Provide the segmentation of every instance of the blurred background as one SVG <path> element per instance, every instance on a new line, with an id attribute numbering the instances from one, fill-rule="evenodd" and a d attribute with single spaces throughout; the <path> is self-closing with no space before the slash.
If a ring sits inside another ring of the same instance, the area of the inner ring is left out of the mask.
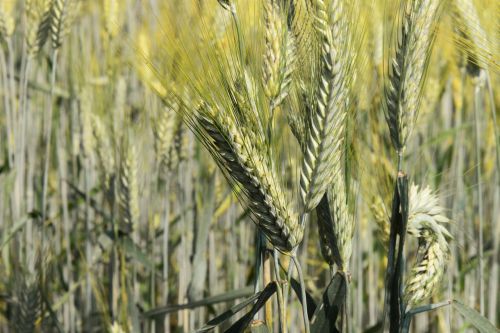
<path id="1" fill-rule="evenodd" d="M 175 105 L 163 103 L 170 90 L 189 93 L 189 76 L 178 72 L 192 65 L 186 56 L 197 44 L 198 32 L 209 26 L 220 32 L 233 29 L 231 17 L 215 0 L 200 1 L 160 0 L 0 0 L 0 332 L 139 332 L 190 332 L 254 292 L 256 228 L 209 154 L 185 124 Z M 500 323 L 499 284 L 500 194 L 498 115 L 500 5 L 498 1 L 472 0 L 467 5 L 448 1 L 444 8 L 429 66 L 417 124 L 407 147 L 405 164 L 412 183 L 435 190 L 451 222 L 446 226 L 454 238 L 450 245 L 452 255 L 439 291 L 430 302 L 458 299 L 479 311 L 498 327 Z M 386 250 L 383 233 L 388 219 L 396 170 L 389 134 L 381 106 L 384 53 L 384 0 L 361 1 L 355 108 L 349 122 L 349 156 L 356 226 L 352 249 L 350 304 L 351 332 L 364 332 L 380 323 L 383 308 Z M 299 251 L 309 293 L 319 299 L 330 278 L 329 266 L 321 256 L 316 224 L 310 223 Z M 415 316 L 412 332 L 463 332 L 474 331 L 450 306 Z M 259 36 L 264 27 L 261 1 L 235 1 L 247 35 Z M 295 191 L 300 168 L 299 150 L 283 141 L 280 169 L 291 192 Z M 301 328 L 301 308 L 296 296 L 290 297 L 289 326 Z M 263 41 L 255 37 L 244 52 L 262 54 Z M 416 254 L 416 241 L 408 243 L 408 256 Z"/>

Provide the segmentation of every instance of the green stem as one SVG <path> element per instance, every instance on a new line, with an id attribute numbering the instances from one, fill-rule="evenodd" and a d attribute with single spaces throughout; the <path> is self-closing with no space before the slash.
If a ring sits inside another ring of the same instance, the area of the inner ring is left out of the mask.
<path id="1" fill-rule="evenodd" d="M 286 333 L 286 316 L 284 304 L 283 292 L 283 288 L 282 284 L 280 280 L 279 267 L 279 262 L 278 258 L 279 254 L 275 248 L 273 251 L 274 263 L 275 277 L 277 284 L 277 296 L 279 315 L 279 323 L 280 333 Z"/>
<path id="2" fill-rule="evenodd" d="M 58 49 L 54 49 L 52 56 L 52 69 L 50 81 L 51 88 L 51 92 L 49 98 L 50 100 L 48 106 L 47 122 L 47 126 L 45 138 L 46 142 L 45 151 L 45 158 L 43 178 L 42 193 L 42 222 L 45 222 L 47 212 L 46 207 L 46 203 L 48 180 L 48 173 L 50 165 L 50 153 L 51 145 L 52 125 L 53 103 L 53 94 L 56 74 L 57 62 Z"/>
<path id="3" fill-rule="evenodd" d="M 478 232 L 479 268 L 479 284 L 480 292 L 479 296 L 480 300 L 480 312 L 483 316 L 485 311 L 484 300 L 484 288 L 483 269 L 484 265 L 483 258 L 483 227 L 484 223 L 483 218 L 482 186 L 481 165 L 480 125 L 479 112 L 482 111 L 482 86 L 483 82 L 481 76 L 476 79 L 474 90 L 474 108 L 475 130 L 476 158 L 476 173 L 478 185 L 477 190 L 478 202 L 479 228 Z"/>
<path id="4" fill-rule="evenodd" d="M 304 325 L 305 329 L 305 333 L 310 333 L 310 327 L 308 314 L 307 303 L 305 284 L 303 274 L 301 267 L 301 266 L 295 255 L 294 255 L 290 258 L 294 261 L 297 271 L 301 288 L 302 309 L 303 315 Z"/>

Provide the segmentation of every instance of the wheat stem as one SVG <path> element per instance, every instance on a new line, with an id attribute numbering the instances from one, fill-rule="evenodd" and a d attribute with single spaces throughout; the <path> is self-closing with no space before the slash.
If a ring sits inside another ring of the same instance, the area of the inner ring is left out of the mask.
<path id="1" fill-rule="evenodd" d="M 49 97 L 48 108 L 46 117 L 47 125 L 45 136 L 45 159 L 43 173 L 42 196 L 42 221 L 45 221 L 47 214 L 47 195 L 48 179 L 50 163 L 51 142 L 52 130 L 53 99 L 54 90 L 56 74 L 58 51 L 58 49 L 54 49 L 52 55 L 52 69 L 50 79 L 51 91 Z"/>
<path id="2" fill-rule="evenodd" d="M 279 259 L 279 252 L 275 249 L 273 249 L 274 267 L 275 278 L 277 283 L 277 294 L 279 322 L 279 333 L 287 333 L 286 324 L 286 311 L 284 303 L 283 290 L 283 285 L 281 282 L 280 275 L 279 270 L 280 272 Z"/>
<path id="3" fill-rule="evenodd" d="M 478 206 L 478 216 L 479 220 L 478 231 L 479 278 L 480 315 L 484 315 L 485 311 L 484 290 L 484 280 L 483 271 L 484 273 L 483 242 L 483 228 L 484 224 L 483 217 L 483 208 L 481 163 L 481 150 L 480 123 L 479 114 L 483 112 L 482 87 L 484 83 L 481 77 L 477 77 L 476 80 L 474 90 L 474 114 L 475 128 L 476 162 L 476 175 L 478 184 L 477 188 Z"/>
<path id="4" fill-rule="evenodd" d="M 304 277 L 301 266 L 295 254 L 290 257 L 295 264 L 295 265 L 298 275 L 301 288 L 301 296 L 302 308 L 302 312 L 304 323 L 305 332 L 310 333 L 310 326 L 307 306 L 306 289 L 305 283 L 304 281 Z"/>

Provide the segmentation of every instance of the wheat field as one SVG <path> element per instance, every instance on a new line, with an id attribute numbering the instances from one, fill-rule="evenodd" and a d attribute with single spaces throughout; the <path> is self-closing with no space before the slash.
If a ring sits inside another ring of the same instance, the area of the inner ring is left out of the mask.
<path id="1" fill-rule="evenodd" d="M 351 332 L 500 332 L 500 120 L 500 2 L 491 0 L 0 0 L 0 332 L 304 332 L 308 333 Z"/>

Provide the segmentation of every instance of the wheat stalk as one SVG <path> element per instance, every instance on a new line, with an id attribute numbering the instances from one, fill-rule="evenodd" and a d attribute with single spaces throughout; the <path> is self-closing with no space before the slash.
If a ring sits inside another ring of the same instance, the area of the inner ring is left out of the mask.
<path id="1" fill-rule="evenodd" d="M 320 85 L 317 100 L 317 104 L 310 116 L 300 180 L 300 191 L 305 211 L 309 211 L 316 207 L 324 194 L 333 181 L 340 162 L 343 137 L 344 122 L 346 117 L 346 100 L 347 96 L 349 60 L 346 59 L 348 42 L 347 18 L 342 1 L 326 1 L 318 0 L 314 2 L 316 9 L 315 17 L 316 29 L 321 41 L 321 66 Z"/>

